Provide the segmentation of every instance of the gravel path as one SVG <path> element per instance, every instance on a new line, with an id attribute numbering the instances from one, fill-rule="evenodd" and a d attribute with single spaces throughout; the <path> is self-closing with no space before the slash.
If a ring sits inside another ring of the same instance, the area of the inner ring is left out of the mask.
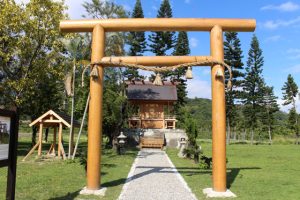
<path id="1" fill-rule="evenodd" d="M 191 191 L 168 157 L 165 152 L 160 150 L 154 149 L 142 149 L 139 153 L 130 171 L 126 182 L 119 197 L 119 200 L 196 200 L 195 195 Z"/>

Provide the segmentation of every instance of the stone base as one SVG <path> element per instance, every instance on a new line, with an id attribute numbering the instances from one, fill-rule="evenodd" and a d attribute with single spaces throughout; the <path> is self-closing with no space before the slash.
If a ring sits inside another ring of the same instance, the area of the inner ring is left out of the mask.
<path id="1" fill-rule="evenodd" d="M 87 189 L 85 186 L 80 192 L 80 194 L 85 195 L 94 195 L 101 196 L 105 196 L 105 195 L 107 188 L 103 187 L 105 188 L 101 188 L 97 190 L 93 190 Z"/>
<path id="2" fill-rule="evenodd" d="M 203 193 L 205 194 L 207 198 L 232 198 L 237 196 L 229 190 L 227 188 L 227 191 L 223 192 L 217 192 L 215 191 L 211 188 L 205 188 L 207 189 L 203 189 Z"/>

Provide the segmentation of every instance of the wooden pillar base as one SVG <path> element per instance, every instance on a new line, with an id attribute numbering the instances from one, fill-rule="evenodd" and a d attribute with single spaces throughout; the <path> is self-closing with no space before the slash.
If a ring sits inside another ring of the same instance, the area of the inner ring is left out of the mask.
<path id="1" fill-rule="evenodd" d="M 232 198 L 237 197 L 236 195 L 229 190 L 228 189 L 224 192 L 217 192 L 215 191 L 211 188 L 205 188 L 207 189 L 203 189 L 203 194 L 207 195 L 206 196 L 206 198 Z"/>

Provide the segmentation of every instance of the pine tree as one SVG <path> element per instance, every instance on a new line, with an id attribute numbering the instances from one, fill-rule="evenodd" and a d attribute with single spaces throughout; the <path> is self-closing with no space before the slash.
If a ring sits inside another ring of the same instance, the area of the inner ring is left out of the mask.
<path id="1" fill-rule="evenodd" d="M 253 144 L 254 134 L 255 128 L 257 127 L 259 118 L 261 111 L 261 104 L 263 100 L 263 96 L 264 92 L 263 89 L 264 85 L 264 81 L 262 75 L 262 68 L 264 64 L 264 58 L 262 54 L 262 51 L 259 45 L 259 42 L 256 36 L 254 35 L 251 42 L 251 46 L 248 55 L 247 65 L 245 78 L 242 84 L 243 90 L 243 98 L 242 102 L 245 104 L 244 108 L 244 113 L 247 123 L 249 129 L 250 127 L 251 135 L 251 144 Z"/>
<path id="2" fill-rule="evenodd" d="M 186 72 L 186 68 L 178 68 L 173 72 L 169 73 L 180 83 L 177 86 L 177 93 L 178 99 L 175 105 L 175 115 L 176 113 L 178 121 L 184 121 L 183 116 L 181 112 L 181 108 L 186 104 L 187 90 L 186 92 L 187 85 L 185 77 L 184 77 Z M 189 55 L 190 53 L 189 42 L 187 33 L 183 31 L 182 31 L 178 33 L 178 37 L 175 46 L 173 54 L 174 56 L 178 56 Z"/>
<path id="3" fill-rule="evenodd" d="M 129 55 L 132 56 L 142 56 L 146 49 L 146 45 L 145 32 L 130 32 L 128 35 L 128 43 L 130 47 L 129 50 Z M 128 68 L 123 72 L 124 77 L 130 80 L 136 78 L 143 78 L 143 77 L 139 75 L 138 70 L 133 68 Z M 133 11 L 131 17 L 134 18 L 144 18 L 141 2 L 140 0 L 137 0 Z"/>
<path id="4" fill-rule="evenodd" d="M 274 128 L 275 122 L 275 118 L 274 114 L 278 111 L 279 111 L 279 107 L 277 102 L 277 98 L 274 94 L 273 87 L 265 86 L 263 90 L 264 90 L 263 105 L 262 104 L 264 111 L 262 114 L 262 121 L 263 123 L 266 127 L 268 132 L 269 140 L 269 144 L 272 144 L 272 132 Z"/>
<path id="5" fill-rule="evenodd" d="M 153 43 L 149 45 L 151 51 L 158 56 L 162 56 L 166 55 L 166 52 L 174 46 L 174 40 L 175 42 L 174 35 L 175 34 L 174 32 L 164 31 L 160 31 L 158 32 L 154 32 L 150 35 L 149 40 Z M 157 18 L 172 18 L 172 10 L 170 5 L 169 0 L 163 0 L 161 4 L 160 8 L 157 15 Z"/>
<path id="6" fill-rule="evenodd" d="M 236 122 L 237 110 L 235 103 L 240 97 L 241 95 L 239 89 L 241 86 L 242 82 L 241 78 L 244 78 L 244 73 L 240 70 L 243 70 L 242 53 L 240 41 L 236 32 L 226 32 L 225 34 L 224 49 L 224 57 L 225 63 L 227 63 L 232 69 L 232 87 L 230 90 L 226 90 L 226 115 L 228 127 L 227 138 L 228 145 L 230 141 L 230 137 L 232 128 L 236 126 Z M 226 84 L 227 84 L 229 77 L 229 73 L 227 69 L 225 72 L 225 80 Z"/>
<path id="7" fill-rule="evenodd" d="M 298 138 L 299 138 L 298 125 L 298 115 L 296 111 L 296 99 L 298 92 L 298 87 L 293 78 L 291 74 L 289 74 L 287 80 L 282 88 L 283 94 L 283 98 L 284 102 L 283 105 L 287 105 L 292 104 L 292 107 L 289 112 L 289 119 L 288 121 L 289 127 L 295 134 L 297 139 L 296 140 L 296 144 L 298 144 L 299 143 Z"/>
<path id="8" fill-rule="evenodd" d="M 145 32 L 130 32 L 129 35 L 129 42 L 128 42 L 130 46 L 129 51 L 129 55 L 132 56 L 142 56 L 146 49 L 146 45 Z M 137 0 L 133 11 L 131 17 L 134 18 L 144 18 L 143 10 L 142 8 L 141 1 L 139 0 Z"/>

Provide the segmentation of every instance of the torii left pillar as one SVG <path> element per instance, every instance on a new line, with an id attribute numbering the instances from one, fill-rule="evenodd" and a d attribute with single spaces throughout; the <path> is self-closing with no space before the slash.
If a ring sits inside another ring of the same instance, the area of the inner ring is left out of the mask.
<path id="1" fill-rule="evenodd" d="M 103 116 L 102 109 L 103 87 L 104 67 L 99 65 L 93 65 L 97 68 L 98 74 L 98 78 L 90 77 L 90 97 L 89 108 L 88 131 L 88 143 L 87 166 L 87 186 L 79 194 L 87 194 L 104 195 L 106 189 L 101 187 L 100 182 L 101 184 L 101 164 L 101 156 L 102 134 L 102 126 Z M 105 42 L 105 31 L 101 25 L 97 25 L 93 28 L 92 37 L 92 49 L 91 62 L 93 63 L 101 61 L 102 57 L 104 56 Z"/>

